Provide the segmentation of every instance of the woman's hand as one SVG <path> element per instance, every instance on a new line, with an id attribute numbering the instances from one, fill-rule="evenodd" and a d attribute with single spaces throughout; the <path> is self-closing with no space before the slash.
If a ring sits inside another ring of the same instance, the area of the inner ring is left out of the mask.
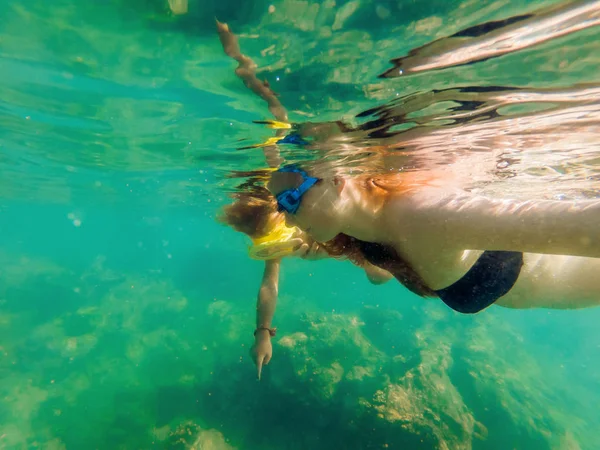
<path id="1" fill-rule="evenodd" d="M 391 273 L 383 269 L 373 265 L 368 262 L 364 264 L 363 268 L 369 280 L 372 284 L 378 285 L 386 283 L 394 277 Z"/>
<path id="2" fill-rule="evenodd" d="M 315 260 L 322 259 L 328 256 L 326 251 L 316 242 L 313 241 L 307 242 L 300 238 L 295 238 L 290 241 L 292 242 L 297 241 L 298 248 L 292 255 L 303 259 L 310 260 Z"/>
<path id="3" fill-rule="evenodd" d="M 263 329 L 256 330 L 255 338 L 255 342 L 251 350 L 252 356 L 257 367 L 258 375 L 258 379 L 260 380 L 263 365 L 267 365 L 272 357 L 272 345 L 269 330 Z"/>

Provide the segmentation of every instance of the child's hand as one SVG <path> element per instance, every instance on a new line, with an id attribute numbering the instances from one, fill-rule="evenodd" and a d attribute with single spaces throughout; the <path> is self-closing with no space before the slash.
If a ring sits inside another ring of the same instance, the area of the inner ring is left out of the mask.
<path id="1" fill-rule="evenodd" d="M 255 363 L 257 367 L 258 375 L 258 379 L 261 380 L 261 374 L 263 365 L 267 365 L 272 357 L 272 348 L 271 337 L 269 331 L 264 329 L 259 329 L 256 333 L 255 338 L 255 342 L 252 348 L 251 353 Z"/>

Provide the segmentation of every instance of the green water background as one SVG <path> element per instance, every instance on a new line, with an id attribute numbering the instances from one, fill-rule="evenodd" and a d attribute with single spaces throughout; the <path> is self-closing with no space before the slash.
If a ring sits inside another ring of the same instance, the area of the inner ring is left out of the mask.
<path id="1" fill-rule="evenodd" d="M 289 109 L 312 114 L 311 121 L 348 117 L 397 91 L 426 86 L 450 86 L 460 79 L 542 86 L 590 78 L 575 67 L 557 81 L 555 70 L 518 71 L 523 59 L 511 57 L 484 65 L 477 71 L 461 68 L 386 85 L 374 78 L 392 57 L 470 24 L 523 10 L 521 2 L 344 2 L 319 4 L 299 1 L 275 2 L 276 14 L 268 14 L 269 2 L 193 2 L 189 17 L 170 18 L 163 2 L 4 1 L 0 5 L 0 264 L 0 448 L 88 449 L 207 448 L 275 449 L 366 448 L 530 449 L 597 448 L 600 414 L 599 311 L 512 311 L 495 308 L 475 317 L 461 317 L 436 302 L 418 299 L 396 284 L 373 287 L 359 270 L 344 262 L 284 262 L 273 359 L 259 384 L 248 352 L 252 339 L 255 297 L 263 264 L 247 259 L 245 238 L 215 223 L 215 212 L 226 200 L 226 170 L 263 167 L 262 154 L 236 151 L 240 139 L 259 140 L 270 135 L 250 121 L 269 117 L 263 103 L 249 94 L 233 73 L 234 64 L 223 55 L 212 22 L 216 15 L 242 34 L 243 51 L 257 60 Z M 529 62 L 551 58 L 552 46 L 525 52 Z M 586 33 L 566 43 L 586 53 Z"/>

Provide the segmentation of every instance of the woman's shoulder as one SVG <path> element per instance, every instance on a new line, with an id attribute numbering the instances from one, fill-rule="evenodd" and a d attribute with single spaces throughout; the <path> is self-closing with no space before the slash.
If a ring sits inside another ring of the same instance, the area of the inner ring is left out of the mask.
<path id="1" fill-rule="evenodd" d="M 457 178 L 453 175 L 447 172 L 440 170 L 415 170 L 411 171 L 391 171 L 371 177 L 370 181 L 372 185 L 387 192 L 395 197 L 408 196 L 414 196 L 418 195 L 423 196 L 433 195 L 437 197 L 441 194 L 454 194 L 465 193 L 464 189 L 461 188 Z"/>

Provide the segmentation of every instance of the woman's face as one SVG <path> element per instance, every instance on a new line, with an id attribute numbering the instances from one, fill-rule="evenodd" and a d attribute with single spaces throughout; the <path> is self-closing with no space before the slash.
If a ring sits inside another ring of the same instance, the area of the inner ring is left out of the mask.
<path id="1" fill-rule="evenodd" d="M 285 212 L 287 225 L 296 226 L 310 235 L 318 242 L 325 242 L 331 240 L 341 232 L 341 218 L 342 208 L 341 196 L 343 189 L 343 181 L 337 178 L 329 180 L 320 180 L 303 194 L 298 210 L 294 214 Z M 303 178 L 299 173 L 279 172 L 274 172 L 267 188 L 276 196 L 287 189 L 296 188 L 302 184 Z"/>

